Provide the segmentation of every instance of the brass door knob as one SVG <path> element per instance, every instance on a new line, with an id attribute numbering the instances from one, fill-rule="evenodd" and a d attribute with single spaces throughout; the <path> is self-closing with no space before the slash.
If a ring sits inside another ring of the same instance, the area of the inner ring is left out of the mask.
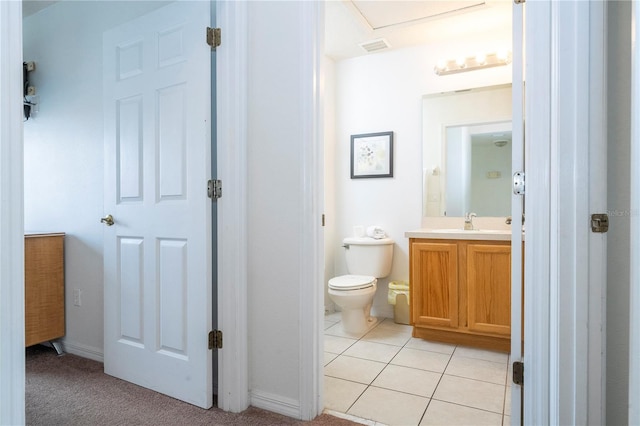
<path id="1" fill-rule="evenodd" d="M 105 217 L 101 218 L 100 222 L 103 223 L 104 223 L 108 226 L 112 226 L 115 223 L 113 218 L 110 214 Z"/>

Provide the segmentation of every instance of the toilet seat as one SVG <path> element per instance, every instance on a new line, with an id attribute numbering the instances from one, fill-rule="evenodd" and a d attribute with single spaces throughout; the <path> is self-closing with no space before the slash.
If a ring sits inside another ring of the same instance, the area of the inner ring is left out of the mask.
<path id="1" fill-rule="evenodd" d="M 328 287 L 333 290 L 342 291 L 356 290 L 369 288 L 375 285 L 378 280 L 374 277 L 370 276 L 358 275 L 344 275 L 333 278 L 329 280 Z"/>

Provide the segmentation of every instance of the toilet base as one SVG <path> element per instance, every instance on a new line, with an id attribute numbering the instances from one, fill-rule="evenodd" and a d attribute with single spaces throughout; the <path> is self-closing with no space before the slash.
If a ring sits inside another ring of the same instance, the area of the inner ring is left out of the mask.
<path id="1" fill-rule="evenodd" d="M 354 310 L 343 310 L 341 316 L 342 320 L 341 322 L 343 330 L 347 333 L 352 334 L 361 334 L 367 331 L 377 324 L 378 321 L 376 317 L 369 316 L 365 317 L 362 309 L 358 309 Z"/>

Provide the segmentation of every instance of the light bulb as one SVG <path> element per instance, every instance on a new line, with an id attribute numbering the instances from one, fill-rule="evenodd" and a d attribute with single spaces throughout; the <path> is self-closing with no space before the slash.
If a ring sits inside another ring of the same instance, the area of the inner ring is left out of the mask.
<path id="1" fill-rule="evenodd" d="M 507 61 L 508 57 L 509 51 L 505 49 L 500 49 L 496 54 L 497 59 L 503 62 L 506 61 Z"/>
<path id="2" fill-rule="evenodd" d="M 481 65 L 484 65 L 486 62 L 486 54 L 483 52 L 478 52 L 475 58 L 477 63 Z"/>
<path id="3" fill-rule="evenodd" d="M 465 68 L 466 64 L 465 58 L 464 57 L 460 57 L 456 59 L 456 64 L 461 68 Z"/>

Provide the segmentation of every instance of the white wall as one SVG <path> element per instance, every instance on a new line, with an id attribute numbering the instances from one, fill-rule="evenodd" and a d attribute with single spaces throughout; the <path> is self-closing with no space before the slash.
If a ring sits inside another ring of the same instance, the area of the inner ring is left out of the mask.
<path id="1" fill-rule="evenodd" d="M 403 232 L 422 227 L 422 98 L 425 94 L 507 83 L 511 82 L 511 66 L 500 67 L 440 77 L 434 74 L 433 69 L 438 59 L 470 55 L 480 50 L 491 51 L 511 47 L 511 24 L 506 22 L 504 28 L 496 28 L 494 32 L 479 34 L 469 39 L 408 48 L 339 61 L 336 65 L 336 148 L 334 157 L 336 210 L 337 215 L 335 219 L 338 241 L 332 246 L 336 275 L 347 273 L 339 240 L 351 234 L 353 225 L 381 225 L 395 241 L 393 267 L 389 278 L 380 280 L 374 302 L 373 315 L 393 317 L 393 309 L 386 301 L 389 280 L 408 280 L 408 242 Z M 394 178 L 350 179 L 349 159 L 350 135 L 384 131 L 394 131 Z"/>
<path id="2" fill-rule="evenodd" d="M 36 62 L 36 70 L 30 77 L 39 98 L 38 112 L 24 124 L 25 174 L 25 227 L 26 231 L 53 232 L 65 232 L 66 325 L 65 350 L 101 361 L 103 352 L 103 288 L 102 241 L 103 225 L 99 222 L 103 214 L 103 160 L 102 61 L 102 32 L 158 7 L 167 2 L 119 2 L 59 2 L 24 20 L 24 59 Z M 81 306 L 73 306 L 73 292 L 76 288 L 81 291 Z"/>
<path id="3" fill-rule="evenodd" d="M 630 187 L 631 91 L 631 17 L 632 7 L 630 2 L 608 2 L 608 53 L 609 61 L 608 74 L 608 174 L 607 178 L 608 194 L 607 206 L 610 220 L 607 249 L 606 368 L 606 412 L 607 424 L 628 424 L 629 382 L 629 340 L 630 260 L 629 256 L 630 242 Z"/>

